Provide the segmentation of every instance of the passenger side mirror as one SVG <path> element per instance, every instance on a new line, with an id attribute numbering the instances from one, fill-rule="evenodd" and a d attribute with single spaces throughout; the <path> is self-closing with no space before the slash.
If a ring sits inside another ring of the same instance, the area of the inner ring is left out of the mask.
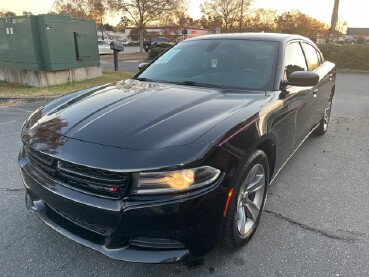
<path id="1" fill-rule="evenodd" d="M 138 68 L 140 71 L 147 66 L 148 66 L 149 63 L 143 62 L 145 63 L 140 63 L 138 66 Z"/>
<path id="2" fill-rule="evenodd" d="M 291 73 L 288 79 L 288 81 L 283 81 L 282 85 L 285 86 L 289 85 L 296 86 L 315 86 L 318 84 L 319 80 L 320 79 L 318 74 L 314 72 L 306 71 L 296 71 L 292 73 Z"/>

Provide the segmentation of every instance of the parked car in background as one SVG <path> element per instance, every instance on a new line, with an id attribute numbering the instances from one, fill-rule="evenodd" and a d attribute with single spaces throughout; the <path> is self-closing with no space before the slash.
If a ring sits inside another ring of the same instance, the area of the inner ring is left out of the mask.
<path id="1" fill-rule="evenodd" d="M 132 79 L 76 92 L 61 97 L 42 107 L 32 114 L 22 127 L 21 136 L 23 144 L 19 156 L 22 179 L 26 188 L 26 207 L 52 228 L 75 241 L 115 259 L 153 263 L 168 263 L 194 259 L 204 255 L 214 247 L 219 239 L 226 247 L 239 248 L 251 239 L 260 221 L 269 185 L 289 159 L 310 134 L 323 135 L 327 132 L 335 87 L 336 68 L 333 63 L 326 61 L 316 45 L 310 39 L 295 35 L 252 33 L 246 34 L 208 35 L 180 42 L 144 68 Z"/>
<path id="2" fill-rule="evenodd" d="M 150 40 L 145 40 L 143 43 L 144 48 L 147 53 L 150 49 L 161 47 L 165 48 L 169 47 L 173 45 L 167 38 L 163 37 L 155 37 L 153 38 L 148 39 Z"/>
<path id="3" fill-rule="evenodd" d="M 139 42 L 135 41 L 133 41 L 126 39 L 118 39 L 117 41 L 121 42 L 124 46 L 132 46 L 139 45 Z"/>
<path id="4" fill-rule="evenodd" d="M 110 49 L 110 43 L 113 41 L 109 40 L 99 40 L 98 43 L 98 47 L 99 55 L 109 54 L 113 54 L 113 50 Z"/>
<path id="5" fill-rule="evenodd" d="M 138 46 L 139 44 L 139 42 L 137 41 L 127 41 L 125 45 L 126 46 Z"/>

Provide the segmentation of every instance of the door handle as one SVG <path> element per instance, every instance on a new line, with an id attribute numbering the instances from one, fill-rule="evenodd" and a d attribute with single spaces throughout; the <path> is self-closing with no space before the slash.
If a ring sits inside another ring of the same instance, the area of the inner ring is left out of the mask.
<path id="1" fill-rule="evenodd" d="M 318 89 L 314 89 L 313 93 L 313 97 L 316 98 L 318 94 Z"/>

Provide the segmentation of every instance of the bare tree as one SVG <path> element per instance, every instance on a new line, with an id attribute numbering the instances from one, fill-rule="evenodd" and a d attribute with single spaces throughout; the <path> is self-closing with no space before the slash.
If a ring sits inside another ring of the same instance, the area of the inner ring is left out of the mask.
<path id="1" fill-rule="evenodd" d="M 89 7 L 89 16 L 95 20 L 95 21 L 100 23 L 100 26 L 102 38 L 104 41 L 104 22 L 103 24 L 104 18 L 107 12 L 106 1 L 104 0 L 87 0 Z"/>
<path id="2" fill-rule="evenodd" d="M 53 6 L 52 10 L 54 11 L 58 14 L 65 14 L 69 15 L 73 17 L 82 18 L 88 18 L 89 16 L 89 9 L 88 5 L 87 0 L 55 0 L 53 4 Z"/>
<path id="3" fill-rule="evenodd" d="M 53 4 L 53 10 L 58 14 L 65 14 L 69 15 L 73 17 L 82 18 L 87 18 L 95 20 L 100 26 L 102 34 L 102 37 L 104 40 L 103 25 L 104 18 L 107 13 L 106 0 L 55 0 Z"/>
<path id="4" fill-rule="evenodd" d="M 268 9 L 264 9 L 260 8 L 262 9 L 258 9 L 254 12 L 246 19 L 245 23 L 246 29 L 247 31 L 258 32 L 275 32 L 277 28 L 277 26 L 276 22 L 278 17 L 277 12 L 278 11 Z"/>
<path id="5" fill-rule="evenodd" d="M 123 16 L 127 16 L 139 30 L 140 52 L 143 52 L 143 43 L 144 31 L 147 24 L 152 21 L 157 20 L 167 14 L 171 14 L 188 3 L 186 0 L 108 0 L 111 10 L 115 12 L 121 12 Z"/>
<path id="6" fill-rule="evenodd" d="M 242 24 L 241 22 L 243 17 L 248 11 L 250 6 L 253 1 L 251 0 L 206 0 L 200 7 L 203 14 L 207 17 L 220 18 L 222 22 L 221 22 L 225 29 L 225 32 L 230 32 L 237 22 L 241 28 L 242 30 Z"/>

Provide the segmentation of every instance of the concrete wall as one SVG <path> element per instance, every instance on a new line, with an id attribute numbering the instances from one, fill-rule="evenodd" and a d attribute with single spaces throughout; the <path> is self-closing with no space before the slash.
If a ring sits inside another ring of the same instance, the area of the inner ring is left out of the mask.
<path id="1" fill-rule="evenodd" d="M 31 71 L 27 70 L 15 69 L 0 68 L 0 80 L 8 82 L 23 84 L 36 87 L 42 87 L 73 82 L 80 81 L 88 79 L 100 77 L 102 76 L 102 72 L 100 67 L 87 67 L 81 68 L 57 71 Z"/>

